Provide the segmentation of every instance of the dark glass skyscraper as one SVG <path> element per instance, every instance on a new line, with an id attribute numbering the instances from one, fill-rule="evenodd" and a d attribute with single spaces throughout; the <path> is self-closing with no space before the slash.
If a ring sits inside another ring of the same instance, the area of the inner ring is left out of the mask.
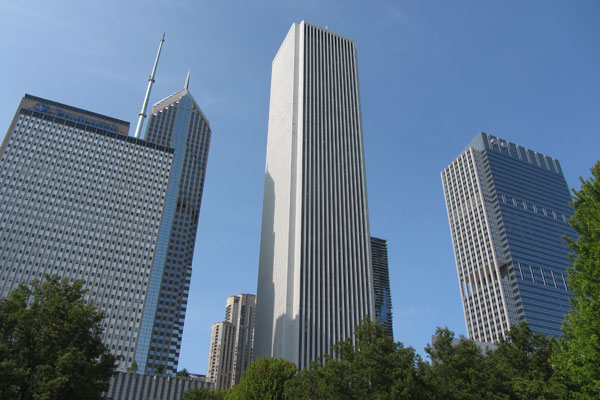
<path id="1" fill-rule="evenodd" d="M 153 107 L 145 137 L 146 141 L 174 149 L 174 159 L 159 236 L 150 284 L 136 354 L 136 362 L 143 372 L 152 372 L 161 365 L 169 372 L 176 372 L 183 330 L 184 320 L 192 271 L 192 261 L 211 135 L 209 123 L 189 91 L 187 80 L 185 88 L 157 103 Z"/>
<path id="2" fill-rule="evenodd" d="M 573 211 L 569 208 L 570 194 L 559 163 L 555 159 L 485 133 L 480 133 L 457 158 L 441 173 L 468 334 L 471 339 L 487 342 L 497 342 L 504 336 L 511 325 L 525 320 L 534 331 L 560 337 L 564 314 L 569 311 L 569 291 L 566 270 L 570 263 L 563 235 L 574 237 L 575 233 L 567 222 Z"/>
<path id="3" fill-rule="evenodd" d="M 374 296 L 375 310 L 375 316 L 380 323 L 384 326 L 389 336 L 393 338 L 392 303 L 390 287 L 388 259 L 387 240 L 371 237 L 371 255 L 373 275 Z"/>

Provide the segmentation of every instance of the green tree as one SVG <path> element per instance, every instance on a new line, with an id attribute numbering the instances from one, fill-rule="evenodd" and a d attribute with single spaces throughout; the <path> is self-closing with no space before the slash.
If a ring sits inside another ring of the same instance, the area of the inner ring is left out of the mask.
<path id="1" fill-rule="evenodd" d="M 243 373 L 240 382 L 226 393 L 225 399 L 230 400 L 273 400 L 284 399 L 284 387 L 287 381 L 291 379 L 296 373 L 296 367 L 294 363 L 281 359 L 263 357 L 248 366 L 248 367 Z"/>
<path id="2" fill-rule="evenodd" d="M 189 373 L 186 368 L 184 368 L 176 373 L 176 376 L 184 378 L 185 377 L 189 377 L 190 374 Z"/>
<path id="3" fill-rule="evenodd" d="M 562 399 L 567 398 L 567 388 L 558 380 L 550 363 L 550 358 L 557 342 L 551 337 L 541 334 L 535 334 L 525 322 L 511 328 L 506 339 L 499 344 L 496 350 L 488 353 L 487 359 L 490 364 L 492 373 L 492 380 L 495 384 L 492 390 L 496 393 L 506 394 L 510 399 Z"/>
<path id="4" fill-rule="evenodd" d="M 164 374 L 165 368 L 163 365 L 158 365 L 155 369 L 155 375 L 160 375 Z"/>
<path id="5" fill-rule="evenodd" d="M 292 379 L 285 383 L 285 398 L 297 400 L 326 399 L 331 400 L 336 399 L 352 399 L 353 397 L 351 386 L 352 376 L 351 367 L 349 363 L 344 361 L 335 360 L 327 355 L 325 365 L 318 362 L 312 362 L 310 369 L 305 369 L 301 371 Z"/>
<path id="6" fill-rule="evenodd" d="M 553 358 L 553 366 L 571 387 L 574 397 L 585 399 L 600 399 L 600 161 L 591 169 L 592 177 L 587 181 L 581 178 L 581 190 L 573 190 L 574 198 L 571 204 L 575 212 L 569 221 L 571 225 L 578 234 L 577 240 L 566 237 L 568 245 L 576 254 L 571 256 L 574 265 L 569 269 L 569 285 L 574 296 L 571 301 L 573 308 L 563 325 L 564 338 L 559 341 L 559 347 Z"/>
<path id="7" fill-rule="evenodd" d="M 419 375 L 419 370 L 423 365 L 422 361 L 412 348 L 406 348 L 400 343 L 395 343 L 380 324 L 365 319 L 355 330 L 355 346 L 350 338 L 333 346 L 336 357 L 327 356 L 323 364 L 313 363 L 310 370 L 301 371 L 297 376 L 287 384 L 286 391 L 287 398 L 300 399 L 417 399 L 422 398 L 424 387 Z"/>
<path id="8" fill-rule="evenodd" d="M 103 314 L 90 305 L 83 304 L 83 282 L 77 281 L 71 287 L 67 280 L 59 281 L 57 277 L 45 276 L 43 285 L 33 281 L 30 288 L 22 284 L 5 299 L 0 300 L 0 399 L 34 399 L 38 400 L 61 399 L 100 399 L 102 393 L 108 389 L 108 381 L 114 371 L 115 359 L 101 342 Z"/>
<path id="9" fill-rule="evenodd" d="M 436 332 L 436 339 L 433 344 L 425 349 L 431 359 L 431 366 L 424 371 L 425 379 L 428 390 L 427 397 L 435 399 L 453 400 L 503 399 L 507 397 L 496 393 L 495 389 L 496 385 L 494 374 L 480 348 L 471 340 L 455 340 L 454 333 L 446 328 L 438 328 Z"/>
<path id="10" fill-rule="evenodd" d="M 217 390 L 213 391 L 209 389 L 205 388 L 196 388 L 188 390 L 182 397 L 181 400 L 224 400 L 226 391 L 222 390 Z"/>
<path id="11" fill-rule="evenodd" d="M 138 366 L 136 361 L 134 360 L 133 360 L 128 370 L 130 372 L 136 373 L 138 370 Z"/>

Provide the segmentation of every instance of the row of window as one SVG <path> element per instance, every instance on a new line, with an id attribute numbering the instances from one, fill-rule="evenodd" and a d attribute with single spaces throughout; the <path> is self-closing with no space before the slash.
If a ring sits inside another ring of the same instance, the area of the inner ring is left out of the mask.
<path id="1" fill-rule="evenodd" d="M 541 169 L 542 165 L 540 158 L 542 159 L 547 170 L 551 170 L 549 159 L 550 159 L 555 173 L 560 173 L 556 160 L 547 156 L 520 146 L 501 139 L 492 137 L 493 136 L 488 135 L 488 140 L 490 144 L 490 149 L 503 153 L 505 150 L 509 156 L 513 156 L 511 150 L 514 146 L 516 150 L 517 156 L 520 160 L 524 160 L 522 153 L 525 153 L 527 160 L 530 164 L 533 163 L 534 158 L 537 164 Z M 530 156 L 533 152 L 534 157 Z"/>
<path id="2" fill-rule="evenodd" d="M 518 200 L 511 196 L 513 207 L 521 207 L 525 210 L 530 210 L 536 213 L 541 212 L 545 216 L 553 215 L 551 216 L 555 219 L 558 219 L 558 214 L 556 211 L 550 210 L 544 207 L 540 207 L 533 203 L 529 202 L 529 203 L 525 200 Z M 561 213 L 560 215 L 563 222 L 568 222 L 568 217 L 564 214 Z M 508 203 L 507 202 L 507 198 L 505 194 L 501 194 L 501 199 L 504 204 Z"/>
<path id="3" fill-rule="evenodd" d="M 529 265 L 524 265 L 520 262 L 517 262 L 515 269 L 517 276 L 522 280 L 544 285 L 560 289 L 569 290 L 568 281 L 568 277 L 562 272 L 558 273 L 552 270 L 537 266 Z"/>

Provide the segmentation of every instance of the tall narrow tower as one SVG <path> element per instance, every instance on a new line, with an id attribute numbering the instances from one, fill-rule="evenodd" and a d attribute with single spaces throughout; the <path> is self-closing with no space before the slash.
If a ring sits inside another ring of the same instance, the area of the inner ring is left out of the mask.
<path id="1" fill-rule="evenodd" d="M 566 269 L 571 264 L 563 235 L 575 236 L 575 232 L 567 222 L 573 211 L 569 206 L 570 194 L 558 160 L 486 133 L 480 133 L 454 161 L 441 173 L 467 330 L 469 338 L 484 342 L 497 342 L 505 336 L 511 325 L 525 320 L 533 331 L 557 337 L 562 335 L 561 326 L 565 314 L 570 310 L 569 299 L 571 295 L 568 286 Z"/>
<path id="2" fill-rule="evenodd" d="M 255 356 L 280 357 L 295 362 L 299 368 L 309 367 L 310 362 L 329 353 L 336 342 L 353 336 L 355 326 L 367 317 L 374 318 L 374 308 L 370 242 L 356 51 L 353 41 L 331 31 L 304 22 L 292 26 L 273 61 L 261 243 L 259 267 L 255 345 Z"/>
<path id="3" fill-rule="evenodd" d="M 189 73 L 183 89 L 160 101 L 153 106 L 145 137 L 146 141 L 174 149 L 174 156 L 164 210 L 152 270 L 136 354 L 136 362 L 143 372 L 151 372 L 161 366 L 170 372 L 176 372 L 192 269 L 192 261 L 211 135 L 210 124 L 189 91 Z"/>
<path id="4" fill-rule="evenodd" d="M 229 297 L 227 301 L 226 316 L 226 321 L 232 322 L 236 329 L 234 337 L 233 352 L 233 359 L 234 359 L 232 371 L 231 386 L 240 382 L 242 374 L 252 361 L 254 339 L 254 335 L 256 312 L 256 296 L 252 294 L 239 294 L 241 295 Z"/>

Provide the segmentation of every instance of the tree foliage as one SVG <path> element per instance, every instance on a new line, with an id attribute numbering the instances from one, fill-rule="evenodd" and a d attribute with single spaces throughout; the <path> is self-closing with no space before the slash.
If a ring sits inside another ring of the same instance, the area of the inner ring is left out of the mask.
<path id="1" fill-rule="evenodd" d="M 213 391 L 209 389 L 205 388 L 196 388 L 188 390 L 182 397 L 181 400 L 223 400 L 225 397 L 225 391 L 219 390 Z"/>
<path id="2" fill-rule="evenodd" d="M 425 350 L 433 361 L 424 370 L 427 391 L 424 398 L 437 399 L 508 399 L 512 400 L 547 399 L 567 399 L 567 388 L 559 381 L 550 364 L 550 358 L 556 343 L 554 339 L 533 332 L 524 322 L 520 325 L 512 327 L 507 338 L 494 349 L 489 347 L 485 352 L 473 341 L 464 339 L 456 340 L 452 331 L 438 328 L 435 342 Z"/>
<path id="3" fill-rule="evenodd" d="M 591 399 L 600 399 L 600 161 L 592 169 L 592 177 L 588 181 L 581 179 L 581 190 L 574 190 L 574 199 L 571 205 L 576 213 L 568 220 L 578 234 L 577 240 L 566 237 L 569 247 L 576 253 L 571 257 L 574 263 L 569 272 L 569 284 L 574 297 L 571 302 L 573 307 L 563 326 L 564 337 L 559 343 L 559 348 L 553 359 L 553 364 L 578 398 Z"/>
<path id="4" fill-rule="evenodd" d="M 418 373 L 422 361 L 412 348 L 404 348 L 401 343 L 396 343 L 386 333 L 385 329 L 377 323 L 366 320 L 356 328 L 355 334 L 356 346 L 348 339 L 334 346 L 335 357 L 327 356 L 324 363 L 313 363 L 310 370 L 301 371 L 296 378 L 288 382 L 286 389 L 287 399 L 391 399 L 415 399 L 423 389 Z"/>
<path id="5" fill-rule="evenodd" d="M 550 358 L 556 346 L 556 342 L 552 337 L 548 337 L 542 334 L 535 334 L 525 322 L 509 330 L 507 339 L 501 342 L 496 350 L 488 355 L 490 363 L 492 367 L 491 371 L 494 375 L 496 387 L 491 388 L 498 393 L 503 393 L 511 399 L 562 399 L 567 398 L 567 387 L 560 382 L 551 365 Z"/>
<path id="6" fill-rule="evenodd" d="M 228 400 L 275 400 L 284 399 L 284 384 L 296 374 L 296 367 L 294 363 L 282 359 L 270 358 L 264 357 L 249 365 L 247 369 L 243 372 L 240 382 L 228 391 L 224 398 Z"/>
<path id="7" fill-rule="evenodd" d="M 136 361 L 134 360 L 133 360 L 128 370 L 130 372 L 136 373 L 138 370 L 138 366 Z"/>
<path id="8" fill-rule="evenodd" d="M 91 305 L 84 304 L 82 282 L 75 282 L 72 286 L 65 280 L 59 281 L 57 277 L 46 276 L 44 284 L 32 283 L 30 288 L 22 284 L 6 298 L 0 301 L 0 399 L 99 399 L 104 391 L 108 389 L 108 381 L 114 371 L 115 359 L 108 351 L 101 340 L 103 314 L 99 312 Z"/>
<path id="9" fill-rule="evenodd" d="M 431 345 L 425 349 L 431 360 L 431 365 L 424 370 L 424 378 L 428 392 L 426 398 L 439 399 L 469 399 L 500 398 L 493 395 L 494 382 L 490 378 L 495 377 L 491 372 L 491 368 L 481 350 L 472 340 L 455 341 L 454 333 L 446 328 L 438 328 L 436 332 L 436 338 Z"/>
<path id="10" fill-rule="evenodd" d="M 495 348 L 487 348 L 485 352 L 473 341 L 465 339 L 456 339 L 452 330 L 438 328 L 433 344 L 424 349 L 432 362 L 424 362 L 414 349 L 394 342 L 380 325 L 367 320 L 356 328 L 354 345 L 350 338 L 334 346 L 334 356 L 326 356 L 323 362 L 314 362 L 311 367 L 296 374 L 294 364 L 278 359 L 263 358 L 251 365 L 244 375 L 240 384 L 225 392 L 224 399 L 292 399 L 296 400 L 321 399 L 325 400 L 358 399 L 402 399 L 421 400 L 484 399 L 498 400 L 561 399 L 570 398 L 570 388 L 564 385 L 552 367 L 550 359 L 557 346 L 555 339 L 535 333 L 524 323 L 511 329 L 506 339 Z"/>

